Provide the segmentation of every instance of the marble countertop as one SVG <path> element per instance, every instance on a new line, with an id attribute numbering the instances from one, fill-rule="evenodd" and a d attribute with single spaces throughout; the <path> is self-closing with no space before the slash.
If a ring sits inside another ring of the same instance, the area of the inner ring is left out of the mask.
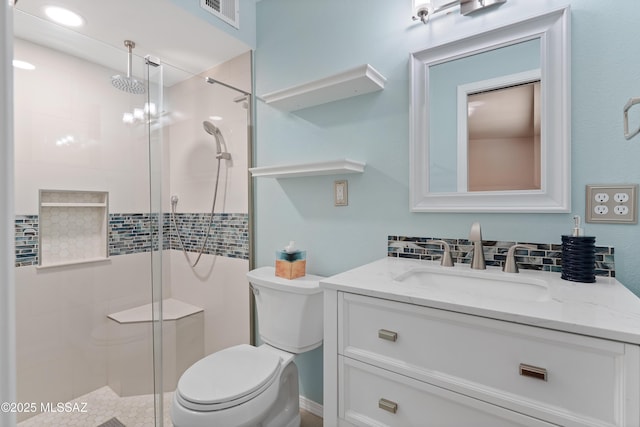
<path id="1" fill-rule="evenodd" d="M 324 279 L 320 283 L 321 288 L 330 289 L 474 315 L 635 344 L 640 344 L 640 299 L 614 278 L 597 277 L 596 283 L 580 283 L 563 280 L 558 273 L 522 270 L 517 274 L 503 273 L 499 268 L 489 267 L 485 270 L 471 270 L 468 264 L 458 265 L 452 268 L 441 267 L 438 262 L 388 257 Z M 416 268 L 424 268 L 432 272 L 465 277 L 481 279 L 476 285 L 481 286 L 483 281 L 502 282 L 502 286 L 519 285 L 507 282 L 511 280 L 520 280 L 545 289 L 545 296 L 532 298 L 512 292 L 497 295 L 494 287 L 493 295 L 485 294 L 476 288 L 470 293 L 453 285 L 430 286 L 401 279 L 402 275 Z"/>

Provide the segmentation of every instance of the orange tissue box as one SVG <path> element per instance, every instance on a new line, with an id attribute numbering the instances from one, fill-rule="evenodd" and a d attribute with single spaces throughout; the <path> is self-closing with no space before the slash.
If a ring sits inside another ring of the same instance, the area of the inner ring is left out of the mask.
<path id="1" fill-rule="evenodd" d="M 306 272 L 306 260 L 298 260 L 293 262 L 281 260 L 276 260 L 275 275 L 287 279 L 293 279 L 305 276 Z"/>
<path id="2" fill-rule="evenodd" d="M 306 251 L 296 251 L 291 253 L 284 251 L 276 251 L 275 271 L 275 275 L 287 279 L 293 279 L 305 276 L 306 272 Z"/>

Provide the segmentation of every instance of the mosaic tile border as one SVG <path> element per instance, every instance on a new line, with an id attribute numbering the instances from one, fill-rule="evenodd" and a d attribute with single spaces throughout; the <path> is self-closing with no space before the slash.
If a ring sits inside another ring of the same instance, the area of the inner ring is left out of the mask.
<path id="1" fill-rule="evenodd" d="M 248 214 L 224 213 L 215 213 L 213 220 L 212 229 L 207 240 L 204 253 L 219 255 L 231 258 L 249 259 L 249 252 Z M 211 216 L 210 214 L 194 213 L 177 213 L 174 218 L 185 248 L 188 252 L 198 252 L 206 238 L 206 232 Z M 166 214 L 168 218 L 165 222 L 165 230 L 170 225 L 170 233 L 165 233 L 170 239 L 169 245 L 171 249 L 181 250 L 182 249 L 169 214 Z"/>
<path id="2" fill-rule="evenodd" d="M 151 241 L 158 242 L 153 236 L 157 236 L 158 231 L 150 229 L 157 224 L 156 216 L 148 213 L 111 213 L 108 218 L 108 246 L 109 256 L 117 256 L 151 251 Z M 232 258 L 249 259 L 248 213 L 215 213 L 213 221 L 213 228 L 204 251 L 205 254 L 212 254 Z M 15 219 L 15 267 L 38 265 L 39 260 L 39 215 L 17 215 Z M 197 252 L 202 245 L 211 214 L 177 213 L 176 220 L 187 251 Z M 163 232 L 163 249 L 181 250 L 169 213 L 164 213 L 162 222 Z"/>
<path id="3" fill-rule="evenodd" d="M 132 214 L 109 214 L 109 231 L 108 244 L 109 256 L 124 255 L 151 251 L 151 236 L 157 236 L 157 231 L 151 233 L 151 228 L 154 224 L 151 219 L 157 219 L 157 215 L 152 215 L 148 213 L 136 213 Z"/>
<path id="4" fill-rule="evenodd" d="M 20 267 L 38 264 L 39 242 L 38 232 L 39 226 L 38 215 L 17 215 L 15 219 L 15 266 Z"/>
<path id="5" fill-rule="evenodd" d="M 516 258 L 521 269 L 529 269 L 561 273 L 562 259 L 562 245 L 554 243 L 536 243 L 524 242 L 490 241 L 484 240 L 483 242 L 486 265 L 503 267 L 509 247 L 515 244 L 524 244 L 533 245 L 537 249 L 516 249 Z M 444 240 L 450 245 L 452 257 L 455 263 L 469 264 L 471 261 L 473 244 L 467 239 L 456 239 L 436 237 L 417 237 L 395 236 L 388 236 L 387 253 L 389 257 L 397 257 L 427 260 L 439 260 L 443 253 L 442 245 L 435 243 L 427 243 L 431 240 Z M 596 267 L 595 272 L 597 276 L 615 277 L 614 247 L 596 246 Z"/>

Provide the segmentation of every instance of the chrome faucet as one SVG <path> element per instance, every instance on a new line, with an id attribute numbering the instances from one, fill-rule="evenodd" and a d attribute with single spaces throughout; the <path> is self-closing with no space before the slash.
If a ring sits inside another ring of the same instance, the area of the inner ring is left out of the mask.
<path id="1" fill-rule="evenodd" d="M 441 244 L 443 247 L 443 254 L 441 260 L 440 265 L 446 267 L 453 267 L 454 263 L 451 255 L 450 246 L 447 241 L 441 240 L 429 240 L 425 243 L 434 244 Z"/>
<path id="2" fill-rule="evenodd" d="M 507 256 L 503 269 L 504 272 L 509 273 L 518 273 L 519 269 L 515 257 L 515 251 L 520 248 L 525 249 L 537 249 L 537 247 L 533 245 L 525 244 L 514 244 L 508 249 Z"/>
<path id="3" fill-rule="evenodd" d="M 480 223 L 474 222 L 472 225 L 469 237 L 469 239 L 473 244 L 473 255 L 471 263 L 471 268 L 485 270 L 486 266 L 483 249 Z"/>

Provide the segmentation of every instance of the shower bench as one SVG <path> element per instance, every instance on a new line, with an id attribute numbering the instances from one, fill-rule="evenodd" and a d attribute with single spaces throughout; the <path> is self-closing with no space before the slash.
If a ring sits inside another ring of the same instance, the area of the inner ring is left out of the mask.
<path id="1" fill-rule="evenodd" d="M 108 384 L 120 397 L 154 393 L 153 358 L 153 334 L 152 303 L 143 305 L 107 315 L 108 323 L 109 344 L 107 360 L 108 371 L 107 376 Z M 178 380 L 185 370 L 198 360 L 204 357 L 204 312 L 202 308 L 171 298 L 163 299 L 162 347 L 163 391 L 174 391 Z"/>

